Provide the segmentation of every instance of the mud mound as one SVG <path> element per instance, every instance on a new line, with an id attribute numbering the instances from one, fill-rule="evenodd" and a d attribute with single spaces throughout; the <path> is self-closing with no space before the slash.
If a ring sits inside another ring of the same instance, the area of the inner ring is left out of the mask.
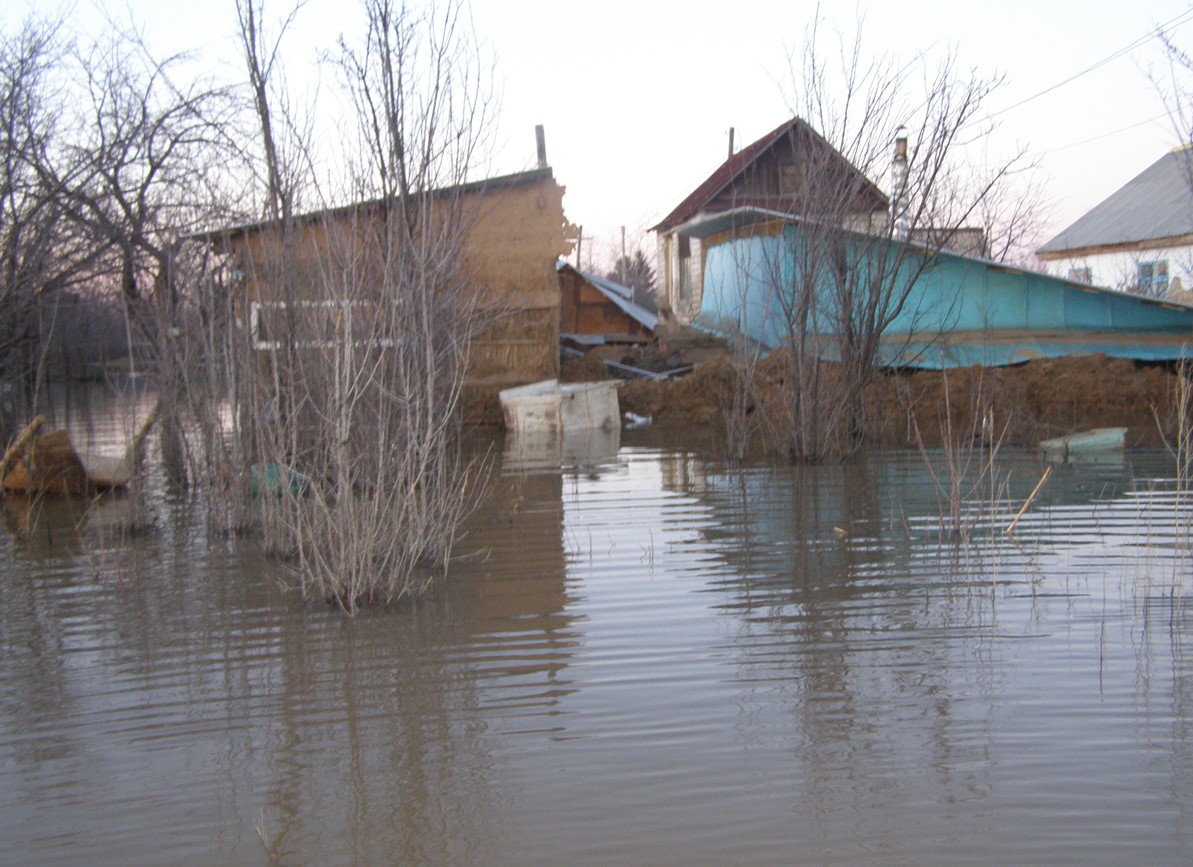
<path id="1" fill-rule="evenodd" d="M 1177 383 L 1176 375 L 1167 365 L 1142 363 L 1100 355 L 1035 360 L 1022 365 L 1000 368 L 970 368 L 948 371 L 920 371 L 882 376 L 887 385 L 881 406 L 881 440 L 890 444 L 915 444 L 910 422 L 913 416 L 925 440 L 940 440 L 947 408 L 953 431 L 979 430 L 984 417 L 987 427 L 1010 444 L 1030 445 L 1045 438 L 1093 428 L 1111 426 L 1128 428 L 1128 446 L 1156 445 L 1175 430 L 1176 419 L 1173 404 Z"/>
<path id="2" fill-rule="evenodd" d="M 564 358 L 561 363 L 560 382 L 593 382 L 605 380 L 610 378 L 610 371 L 603 363 L 600 356 L 594 351 L 590 351 L 580 358 Z"/>
<path id="3" fill-rule="evenodd" d="M 736 370 L 728 358 L 723 356 L 699 365 L 685 377 L 663 380 L 637 380 L 625 383 L 620 392 L 621 410 L 653 418 L 656 424 L 699 425 L 719 424 L 737 388 L 738 379 Z"/>
<path id="4" fill-rule="evenodd" d="M 982 437 L 1000 439 L 1005 445 L 1032 445 L 1043 439 L 1098 427 L 1128 427 L 1128 446 L 1153 446 L 1172 439 L 1177 426 L 1176 398 L 1178 381 L 1173 365 L 1138 362 L 1099 355 L 1036 360 L 1012 367 L 955 369 L 947 371 L 879 371 L 865 392 L 863 429 L 868 440 L 893 447 L 935 446 L 946 438 Z M 787 406 L 791 381 L 798 375 L 791 352 L 776 351 L 745 365 L 724 342 L 692 329 L 672 327 L 659 334 L 653 342 L 639 346 L 601 347 L 581 359 L 565 361 L 562 377 L 565 381 L 585 381 L 611 378 L 602 356 L 656 372 L 693 364 L 690 374 L 666 380 L 626 382 L 620 391 L 621 410 L 652 417 L 656 425 L 705 426 L 724 432 L 733 407 L 753 419 L 750 426 L 778 444 L 791 417 Z M 811 402 L 819 419 L 838 416 L 844 393 L 842 370 L 834 364 L 822 364 L 817 372 L 819 385 Z"/>

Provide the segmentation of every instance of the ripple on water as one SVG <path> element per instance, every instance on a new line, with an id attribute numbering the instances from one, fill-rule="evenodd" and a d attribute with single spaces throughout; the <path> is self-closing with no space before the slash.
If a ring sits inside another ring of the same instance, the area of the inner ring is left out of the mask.
<path id="1" fill-rule="evenodd" d="M 276 569 L 246 542 L 209 542 L 196 515 L 157 491 L 153 530 L 129 540 L 87 531 L 67 545 L 5 539 L 0 579 L 0 821 L 8 857 L 18 863 L 235 863 L 264 860 L 252 821 L 261 817 L 284 862 L 515 863 L 941 863 L 1005 861 L 1177 862 L 1191 847 L 1183 810 L 1193 787 L 1186 515 L 1162 456 L 1133 454 L 1122 467 L 1060 468 L 1010 536 L 1003 531 L 1041 474 L 1034 455 L 1006 456 L 1007 494 L 995 503 L 967 503 L 968 539 L 941 534 L 938 494 L 918 455 L 880 454 L 851 467 L 726 467 L 684 449 L 629 448 L 592 466 L 496 475 L 458 550 L 466 555 L 426 599 L 354 618 L 278 591 Z"/>

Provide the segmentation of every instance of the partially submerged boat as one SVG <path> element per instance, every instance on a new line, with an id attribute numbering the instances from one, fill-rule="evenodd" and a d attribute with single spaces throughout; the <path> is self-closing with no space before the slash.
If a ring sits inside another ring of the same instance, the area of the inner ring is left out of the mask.
<path id="1" fill-rule="evenodd" d="M 1112 427 L 1096 429 L 1041 441 L 1039 445 L 1047 460 L 1061 462 L 1090 457 L 1098 458 L 1123 452 L 1127 427 Z"/>
<path id="2" fill-rule="evenodd" d="M 6 451 L 0 461 L 0 484 L 5 492 L 29 495 L 82 496 L 126 487 L 135 475 L 137 467 L 137 455 L 156 418 L 156 407 L 148 415 L 132 439 L 123 455 L 78 454 L 65 429 L 38 436 L 44 416 L 37 416 Z"/>
<path id="3" fill-rule="evenodd" d="M 45 435 L 31 437 L 26 440 L 27 447 L 10 462 L 3 478 L 3 487 L 6 492 L 25 494 L 44 494 L 58 496 L 83 495 L 89 493 L 89 484 L 85 469 L 66 431 L 59 430 Z"/>

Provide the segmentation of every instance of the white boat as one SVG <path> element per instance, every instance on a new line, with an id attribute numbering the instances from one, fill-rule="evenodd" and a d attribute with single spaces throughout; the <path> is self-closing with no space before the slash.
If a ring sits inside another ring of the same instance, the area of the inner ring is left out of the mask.
<path id="1" fill-rule="evenodd" d="M 570 432 L 598 430 L 610 431 L 620 429 L 620 416 L 616 381 L 562 384 L 553 379 L 504 390 L 499 393 L 506 430 L 516 434 L 549 435 L 565 435 Z"/>
<path id="2" fill-rule="evenodd" d="M 1121 427 L 1100 428 L 1041 441 L 1039 445 L 1047 459 L 1063 462 L 1073 459 L 1078 459 L 1087 455 L 1096 456 L 1123 451 L 1127 428 Z"/>

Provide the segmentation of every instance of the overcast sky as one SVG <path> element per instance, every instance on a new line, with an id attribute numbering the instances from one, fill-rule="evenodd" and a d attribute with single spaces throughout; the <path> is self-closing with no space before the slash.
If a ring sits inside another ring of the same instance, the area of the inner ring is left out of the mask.
<path id="1" fill-rule="evenodd" d="M 609 0 L 588 4 L 541 0 L 472 0 L 472 17 L 481 42 L 495 55 L 502 105 L 492 171 L 502 173 L 532 167 L 535 159 L 534 125 L 545 125 L 549 160 L 566 191 L 565 212 L 598 245 L 611 249 L 621 224 L 632 234 L 659 220 L 726 157 L 731 126 L 739 147 L 773 128 L 793 113 L 784 92 L 790 79 L 788 53 L 800 46 L 818 5 L 800 0 L 738 0 L 734 3 Z M 1085 0 L 1006 0 L 978 5 L 934 0 L 905 0 L 901 3 L 821 3 L 821 20 L 851 32 L 860 15 L 864 40 L 871 53 L 890 52 L 903 59 L 955 50 L 961 68 L 1006 76 L 1007 83 L 987 104 L 999 124 L 988 145 L 995 154 L 1026 144 L 1040 159 L 1045 190 L 1054 209 L 1043 242 L 1179 143 L 1151 77 L 1168 78 L 1163 51 L 1153 32 L 1161 24 L 1176 41 L 1193 48 L 1193 4 L 1184 0 Z M 233 0 L 183 4 L 166 0 L 127 0 L 132 15 L 143 23 L 148 42 L 166 52 L 197 48 L 210 64 L 235 64 Z M 314 45 L 329 46 L 351 23 L 350 0 L 307 0 L 293 34 L 291 70 L 314 70 Z M 76 22 L 95 20 L 85 0 L 72 6 Z M 14 2 L 1 15 L 7 24 L 23 11 Z M 58 0 L 35 0 L 33 9 L 60 8 Z"/>

